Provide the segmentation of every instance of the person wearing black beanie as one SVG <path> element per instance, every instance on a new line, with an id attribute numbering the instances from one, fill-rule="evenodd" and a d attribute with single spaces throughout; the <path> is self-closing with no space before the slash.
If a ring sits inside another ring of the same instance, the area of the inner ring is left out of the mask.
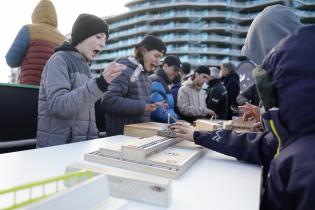
<path id="1" fill-rule="evenodd" d="M 134 52 L 134 57 L 143 67 L 145 71 L 151 74 L 155 71 L 156 67 L 160 64 L 160 59 L 165 55 L 167 50 L 166 46 L 162 40 L 156 36 L 152 35 L 146 35 L 143 39 L 142 41 L 135 45 Z"/>
<path id="2" fill-rule="evenodd" d="M 55 53 L 50 58 L 46 64 L 42 76 L 39 94 L 38 113 L 37 147 L 44 147 L 69 143 L 98 138 L 98 130 L 96 126 L 94 105 L 104 94 L 108 86 L 127 66 L 113 62 L 108 66 L 98 78 L 93 79 L 88 65 L 90 61 L 96 57 L 99 52 L 103 49 L 108 38 L 108 27 L 105 21 L 96 16 L 88 14 L 80 14 L 73 25 L 71 37 L 71 43 L 66 42 L 61 46 L 55 49 Z"/>
<path id="3" fill-rule="evenodd" d="M 87 38 L 95 34 L 101 33 L 105 33 L 107 41 L 109 37 L 109 30 L 108 26 L 106 22 L 100 18 L 94 15 L 88 14 L 80 14 L 73 25 L 71 35 L 71 44 L 74 46 L 81 42 Z"/>

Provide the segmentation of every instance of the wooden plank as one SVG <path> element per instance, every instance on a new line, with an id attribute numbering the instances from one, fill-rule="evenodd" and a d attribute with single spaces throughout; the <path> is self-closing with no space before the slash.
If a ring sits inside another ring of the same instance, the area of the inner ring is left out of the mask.
<path id="1" fill-rule="evenodd" d="M 255 122 L 253 121 L 244 121 L 240 118 L 235 118 L 235 119 L 228 121 L 224 121 L 223 124 L 223 128 L 226 129 L 231 129 L 237 132 L 246 132 L 250 131 L 251 127 L 253 126 Z"/>
<path id="2" fill-rule="evenodd" d="M 196 129 L 197 129 L 201 131 L 211 131 L 221 129 L 233 130 L 237 132 L 248 132 L 255 122 L 253 121 L 244 121 L 240 118 L 236 118 L 232 120 L 211 120 L 199 119 L 195 121 L 196 127 L 195 125 Z"/>
<path id="3" fill-rule="evenodd" d="M 203 131 L 210 131 L 217 130 L 223 127 L 222 124 L 218 123 L 217 121 L 201 119 L 197 119 L 196 122 L 196 126 L 195 126 L 198 130 Z"/>
<path id="4" fill-rule="evenodd" d="M 152 204 L 164 206 L 168 206 L 170 204 L 172 196 L 171 184 L 171 180 L 166 178 L 161 177 L 127 170 L 114 168 L 109 169 L 104 167 L 104 166 L 86 162 L 77 162 L 79 163 L 74 163 L 68 166 L 66 170 L 68 172 L 85 169 L 90 170 L 96 173 L 105 174 L 108 176 L 109 187 L 109 191 L 112 196 L 129 199 Z"/>
<path id="5" fill-rule="evenodd" d="M 161 126 L 166 125 L 165 123 L 151 122 L 147 122 L 145 123 L 141 123 L 125 125 L 124 128 L 124 135 L 137 137 L 141 137 L 145 138 L 157 135 L 157 131 Z"/>

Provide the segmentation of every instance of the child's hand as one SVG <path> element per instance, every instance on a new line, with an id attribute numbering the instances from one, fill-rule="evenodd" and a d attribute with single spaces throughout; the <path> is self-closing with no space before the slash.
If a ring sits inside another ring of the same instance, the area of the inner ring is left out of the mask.
<path id="1" fill-rule="evenodd" d="M 257 106 L 247 103 L 243 106 L 239 106 L 239 108 L 243 114 L 242 119 L 245 121 L 251 120 L 255 120 L 255 122 L 260 122 L 260 108 Z"/>
<path id="2" fill-rule="evenodd" d="M 114 62 L 112 63 L 106 68 L 104 70 L 102 74 L 106 82 L 109 84 L 113 81 L 112 80 L 119 76 L 123 70 L 125 70 L 127 67 L 125 65 Z"/>
<path id="3" fill-rule="evenodd" d="M 168 106 L 166 102 L 165 104 L 165 101 L 160 101 L 162 102 L 155 102 L 154 104 L 162 108 L 163 109 L 167 109 Z"/>
<path id="4" fill-rule="evenodd" d="M 194 138 L 193 137 L 194 131 L 193 129 L 189 127 L 189 123 L 180 121 L 172 125 L 171 128 L 175 129 L 176 135 L 176 137 L 182 138 L 189 141 L 194 142 Z"/>
<path id="5" fill-rule="evenodd" d="M 145 107 L 145 111 L 152 112 L 154 112 L 156 110 L 157 106 L 156 104 L 146 104 Z"/>

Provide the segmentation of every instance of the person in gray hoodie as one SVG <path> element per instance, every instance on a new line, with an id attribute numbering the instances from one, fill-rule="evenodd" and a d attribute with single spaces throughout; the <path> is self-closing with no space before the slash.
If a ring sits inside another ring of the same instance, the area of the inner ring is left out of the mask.
<path id="1" fill-rule="evenodd" d="M 166 47 L 162 40 L 155 36 L 151 35 L 147 35 L 142 41 L 135 46 L 134 51 L 134 55 L 129 57 L 123 57 L 116 60 L 116 62 L 126 65 L 127 69 L 110 84 L 107 91 L 102 99 L 101 103 L 105 113 L 105 129 L 108 136 L 123 134 L 124 125 L 136 123 L 147 122 L 151 120 L 151 112 L 155 111 L 158 105 L 164 107 L 166 106 L 162 102 L 152 103 L 150 102 L 151 88 L 152 84 L 148 74 L 153 73 L 160 62 L 160 60 L 166 52 Z"/>
<path id="2" fill-rule="evenodd" d="M 65 43 L 61 46 L 55 49 L 55 53 L 50 58 L 45 66 L 41 79 L 38 104 L 38 118 L 37 141 L 37 147 L 44 147 L 94 139 L 98 137 L 98 130 L 96 129 L 94 103 L 101 98 L 106 90 L 109 83 L 115 78 L 121 74 L 122 70 L 126 68 L 123 64 L 111 63 L 104 71 L 100 77 L 93 79 L 90 72 L 88 63 L 103 49 L 108 38 L 108 27 L 105 21 L 96 16 L 88 14 L 80 14 L 76 20 L 72 28 L 71 39 L 71 43 Z"/>
<path id="3" fill-rule="evenodd" d="M 265 57 L 280 41 L 282 39 L 296 30 L 303 26 L 298 17 L 293 10 L 285 6 L 281 5 L 267 6 L 253 21 L 248 31 L 242 51 L 247 58 L 257 65 L 261 65 Z M 258 107 L 250 104 L 249 105 L 245 105 L 240 108 L 243 113 L 244 111 L 244 119 L 251 118 L 256 119 L 257 123 L 254 127 L 260 127 L 260 117 L 257 117 L 257 111 Z"/>
<path id="4" fill-rule="evenodd" d="M 282 5 L 267 6 L 260 14 L 256 16 L 251 25 L 248 31 L 242 51 L 246 57 L 257 65 L 262 64 L 263 60 L 267 54 L 272 50 L 279 41 L 299 28 L 302 27 L 302 24 L 297 16 L 292 9 Z"/>

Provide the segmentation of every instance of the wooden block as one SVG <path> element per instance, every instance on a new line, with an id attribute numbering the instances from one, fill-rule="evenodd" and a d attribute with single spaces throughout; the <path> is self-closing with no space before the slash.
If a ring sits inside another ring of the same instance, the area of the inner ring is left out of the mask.
<path id="1" fill-rule="evenodd" d="M 233 121 L 231 120 L 225 120 L 223 123 L 223 129 L 230 130 L 234 129 L 233 128 Z"/>
<path id="2" fill-rule="evenodd" d="M 157 135 L 157 131 L 161 126 L 166 125 L 165 123 L 151 122 L 147 122 L 145 123 L 141 123 L 125 125 L 124 128 L 124 135 L 137 137 L 141 137 L 145 138 Z"/>
<path id="3" fill-rule="evenodd" d="M 195 126 L 198 130 L 203 131 L 210 131 L 217 130 L 223 127 L 222 126 L 222 125 L 216 121 L 211 120 L 199 119 L 197 120 L 196 121 L 196 126 Z"/>
<path id="4" fill-rule="evenodd" d="M 156 176 L 122 169 L 112 168 L 106 168 L 103 166 L 91 163 L 85 162 L 77 162 L 79 163 L 74 163 L 68 166 L 66 170 L 67 172 L 71 172 L 84 169 L 93 171 L 97 174 L 107 174 L 109 185 L 109 191 L 112 196 L 129 199 L 152 204 L 164 206 L 168 206 L 170 204 L 172 195 L 171 184 L 171 180 L 161 177 Z"/>
<path id="5" fill-rule="evenodd" d="M 196 120 L 196 129 L 200 130 L 201 131 L 211 131 L 221 129 L 233 130 L 237 132 L 248 132 L 253 125 L 254 123 L 254 121 L 244 121 L 240 118 L 236 118 L 232 120 L 210 120 L 200 119 Z"/>
<path id="6" fill-rule="evenodd" d="M 122 210 L 127 208 L 127 201 L 122 199 L 111 197 L 108 188 L 108 178 L 104 175 L 100 175 L 74 186 L 50 196 L 49 197 L 35 203 L 23 208 L 23 209 L 28 210 L 43 210 L 41 209 L 50 210 L 66 210 L 73 209 L 77 210 L 96 209 Z"/>
<path id="7" fill-rule="evenodd" d="M 244 121 L 240 118 L 235 118 L 235 119 L 228 121 L 223 122 L 223 128 L 226 129 L 231 129 L 237 132 L 248 132 L 251 128 L 254 125 L 255 121 Z"/>

